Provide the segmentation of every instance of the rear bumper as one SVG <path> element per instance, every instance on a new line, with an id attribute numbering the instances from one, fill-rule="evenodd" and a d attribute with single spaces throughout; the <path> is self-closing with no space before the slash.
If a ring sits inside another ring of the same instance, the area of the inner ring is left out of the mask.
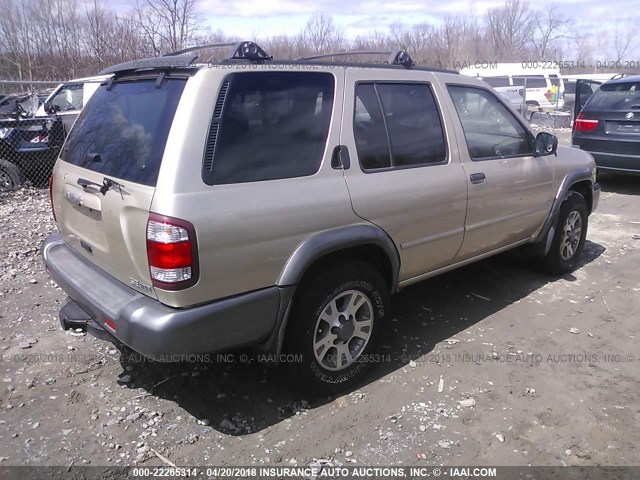
<path id="1" fill-rule="evenodd" d="M 178 360 L 177 356 L 199 353 L 208 353 L 261 343 L 271 336 L 278 322 L 282 291 L 276 286 L 203 305 L 184 309 L 171 308 L 130 288 L 107 274 L 76 253 L 65 243 L 58 233 L 48 236 L 42 247 L 43 261 L 49 274 L 79 307 L 103 329 L 120 342 L 137 352 L 160 361 Z M 108 325 L 106 319 L 114 323 L 115 329 Z"/>
<path id="2" fill-rule="evenodd" d="M 589 152 L 593 156 L 599 171 L 606 171 L 623 173 L 640 174 L 640 155 L 620 154 L 597 152 Z"/>

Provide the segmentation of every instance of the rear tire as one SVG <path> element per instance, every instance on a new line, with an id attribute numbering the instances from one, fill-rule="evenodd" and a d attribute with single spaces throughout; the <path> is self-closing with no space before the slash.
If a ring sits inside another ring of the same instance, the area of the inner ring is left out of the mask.
<path id="1" fill-rule="evenodd" d="M 22 183 L 22 174 L 20 170 L 17 166 L 12 163 L 2 159 L 0 159 L 0 191 L 6 192 L 16 190 Z"/>
<path id="2" fill-rule="evenodd" d="M 543 264 L 544 270 L 553 275 L 561 275 L 574 270 L 582 253 L 588 226 L 588 215 L 586 201 L 579 193 L 572 192 L 568 198 L 562 203 L 555 227 L 554 236 L 549 251 L 543 258 Z"/>
<path id="3" fill-rule="evenodd" d="M 339 264 L 335 264 L 317 271 L 309 279 L 299 286 L 299 294 L 294 300 L 285 343 L 285 353 L 295 355 L 295 361 L 288 365 L 290 377 L 294 388 L 315 396 L 326 396 L 355 386 L 372 366 L 371 355 L 377 351 L 383 328 L 390 309 L 390 297 L 387 285 L 378 271 L 366 262 L 355 260 Z"/>

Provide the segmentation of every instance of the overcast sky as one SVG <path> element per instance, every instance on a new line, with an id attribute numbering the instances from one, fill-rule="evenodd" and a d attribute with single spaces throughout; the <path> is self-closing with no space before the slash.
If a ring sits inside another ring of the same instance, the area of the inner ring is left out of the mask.
<path id="1" fill-rule="evenodd" d="M 295 34 L 300 31 L 310 16 L 319 12 L 332 15 L 337 24 L 343 27 L 350 39 L 377 29 L 386 32 L 391 23 L 415 24 L 424 22 L 437 23 L 447 16 L 471 14 L 483 16 L 489 8 L 503 5 L 504 0 L 474 0 L 470 1 L 452 0 L 425 1 L 413 0 L 319 0 L 313 1 L 297 0 L 201 0 L 200 10 L 211 23 L 214 29 L 218 27 L 227 33 L 243 37 L 257 35 Z M 565 0 L 561 1 L 536 0 L 529 3 L 530 7 L 542 11 L 556 5 L 565 17 L 574 17 L 577 24 L 613 30 L 616 23 L 634 19 L 636 23 L 640 22 L 639 0 Z"/>

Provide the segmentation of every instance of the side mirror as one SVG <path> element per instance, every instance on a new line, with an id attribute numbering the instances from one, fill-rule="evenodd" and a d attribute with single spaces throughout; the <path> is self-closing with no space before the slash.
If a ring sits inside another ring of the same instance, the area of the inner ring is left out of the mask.
<path id="1" fill-rule="evenodd" d="M 536 137 L 534 143 L 534 150 L 536 156 L 544 156 L 556 153 L 558 145 L 558 140 L 556 136 L 546 132 L 540 132 Z"/>
<path id="2" fill-rule="evenodd" d="M 58 105 L 53 104 L 50 102 L 45 102 L 44 105 L 44 109 L 46 113 L 50 114 L 54 114 L 60 111 L 60 106 Z"/>

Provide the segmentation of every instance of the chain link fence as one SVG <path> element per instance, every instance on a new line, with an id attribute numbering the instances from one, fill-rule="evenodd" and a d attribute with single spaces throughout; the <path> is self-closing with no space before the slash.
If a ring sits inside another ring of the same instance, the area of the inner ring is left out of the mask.
<path id="1" fill-rule="evenodd" d="M 59 115 L 46 113 L 44 103 L 59 81 L 47 82 L 14 81 L 0 80 L 0 191 L 12 191 L 23 185 L 41 188 L 46 187 L 54 165 L 66 136 L 66 127 Z"/>

